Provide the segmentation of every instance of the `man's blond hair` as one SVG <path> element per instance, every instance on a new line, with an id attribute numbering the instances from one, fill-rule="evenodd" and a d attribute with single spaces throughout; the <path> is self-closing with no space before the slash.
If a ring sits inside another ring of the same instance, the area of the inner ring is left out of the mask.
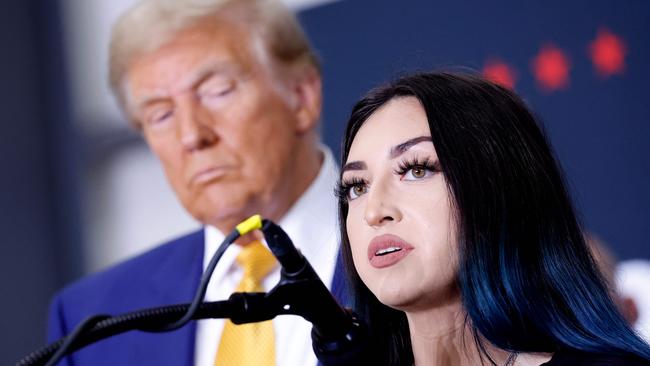
<path id="1" fill-rule="evenodd" d="M 114 25 L 112 30 L 109 53 L 109 79 L 111 88 L 122 110 L 132 119 L 128 106 L 128 97 L 125 80 L 127 69 L 134 58 L 156 50 L 182 30 L 204 21 L 215 22 L 229 22 L 246 27 L 250 31 L 252 52 L 257 52 L 262 61 L 269 58 L 273 64 L 294 67 L 310 67 L 321 73 L 318 60 L 294 14 L 280 1 L 275 0 L 141 0 L 122 15 Z"/>

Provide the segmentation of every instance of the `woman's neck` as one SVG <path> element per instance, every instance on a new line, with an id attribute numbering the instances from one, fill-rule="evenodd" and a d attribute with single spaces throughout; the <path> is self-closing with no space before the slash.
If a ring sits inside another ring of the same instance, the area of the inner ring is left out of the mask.
<path id="1" fill-rule="evenodd" d="M 442 305 L 432 309 L 413 311 L 406 311 L 409 327 L 415 366 L 426 366 L 439 365 L 452 366 L 481 365 L 481 359 L 490 364 L 488 360 L 475 343 L 471 327 L 465 320 L 466 315 L 462 308 L 460 301 Z M 537 366 L 551 359 L 551 354 L 523 354 L 517 356 L 513 365 L 518 366 Z M 490 356 L 498 365 L 504 365 L 511 354 L 493 346 L 488 341 L 484 341 L 484 345 Z"/>
<path id="2" fill-rule="evenodd" d="M 433 309 L 406 311 L 415 363 L 416 366 L 442 365 L 468 365 L 476 357 L 472 357 L 474 347 L 472 342 L 464 342 L 467 347 L 463 347 L 463 339 L 470 339 L 472 334 L 463 334 L 470 330 L 465 327 L 464 315 L 460 302 L 455 302 L 441 305 Z"/>

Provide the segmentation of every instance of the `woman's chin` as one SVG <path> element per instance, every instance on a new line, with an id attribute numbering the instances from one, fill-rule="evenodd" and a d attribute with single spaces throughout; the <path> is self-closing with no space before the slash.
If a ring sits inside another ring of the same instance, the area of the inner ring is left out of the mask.
<path id="1" fill-rule="evenodd" d="M 426 292 L 419 288 L 410 288 L 402 283 L 389 286 L 386 284 L 374 292 L 377 298 L 381 303 L 394 309 L 406 312 L 419 312 L 425 310 L 430 310 L 436 308 L 445 307 L 460 302 L 460 296 L 456 288 L 452 286 L 447 286 L 439 288 L 429 288 Z"/>
<path id="2" fill-rule="evenodd" d="M 416 294 L 408 291 L 403 286 L 399 286 L 399 284 L 395 284 L 394 286 L 384 286 L 377 291 L 373 291 L 376 295 L 377 299 L 383 304 L 397 310 L 403 310 L 413 303 L 417 298 Z"/>

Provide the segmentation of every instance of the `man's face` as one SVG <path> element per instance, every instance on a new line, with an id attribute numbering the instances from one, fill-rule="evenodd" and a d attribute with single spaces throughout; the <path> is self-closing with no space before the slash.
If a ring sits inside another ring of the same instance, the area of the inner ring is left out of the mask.
<path id="1" fill-rule="evenodd" d="M 201 24 L 182 31 L 155 51 L 136 57 L 127 70 L 126 87 L 131 113 L 141 125 L 145 139 L 162 163 L 169 182 L 184 206 L 195 218 L 204 223 L 215 225 L 223 231 L 230 231 L 237 222 L 254 213 L 269 214 L 297 194 L 292 179 L 302 168 L 293 164 L 300 140 L 314 125 L 305 126 L 303 114 L 293 101 L 290 86 L 284 92 L 273 79 L 269 67 L 262 64 L 253 49 L 249 34 L 234 26 Z"/>

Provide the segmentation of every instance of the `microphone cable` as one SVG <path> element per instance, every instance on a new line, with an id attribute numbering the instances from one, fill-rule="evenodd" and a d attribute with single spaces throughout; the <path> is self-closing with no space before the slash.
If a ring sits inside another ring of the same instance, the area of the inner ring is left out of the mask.
<path id="1" fill-rule="evenodd" d="M 262 227 L 262 219 L 260 215 L 253 215 L 236 226 L 236 228 L 226 236 L 211 259 L 205 271 L 202 276 L 198 287 L 192 302 L 183 316 L 179 319 L 171 323 L 160 326 L 145 326 L 137 329 L 148 332 L 168 332 L 182 327 L 191 321 L 197 310 L 202 303 L 209 283 L 217 264 L 229 246 L 240 237 Z M 110 318 L 110 316 L 104 315 L 97 315 L 89 317 L 79 324 L 74 329 L 65 339 L 57 351 L 50 359 L 45 366 L 54 366 L 61 358 L 67 354 L 70 349 L 76 342 L 99 322 Z"/>
<path id="2" fill-rule="evenodd" d="M 246 234 L 262 227 L 262 219 L 260 215 L 253 215 L 236 226 L 234 230 L 226 236 L 211 259 L 206 269 L 201 278 L 200 283 L 193 300 L 185 315 L 181 318 L 173 323 L 154 328 L 146 329 L 142 329 L 150 332 L 166 332 L 178 329 L 188 323 L 192 318 L 196 311 L 203 301 L 209 282 L 217 264 L 229 246 L 240 237 Z"/>

